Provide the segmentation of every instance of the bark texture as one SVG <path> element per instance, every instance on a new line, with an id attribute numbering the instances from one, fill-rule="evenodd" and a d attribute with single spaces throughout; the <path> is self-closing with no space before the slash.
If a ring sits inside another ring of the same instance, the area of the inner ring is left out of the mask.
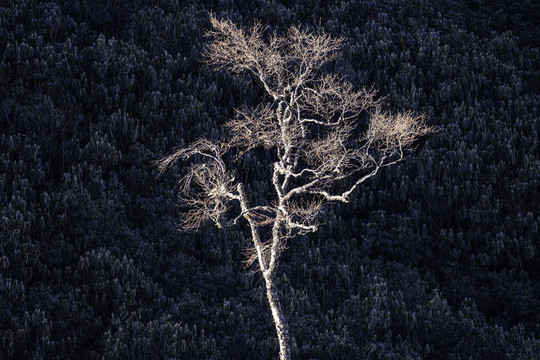
<path id="1" fill-rule="evenodd" d="M 263 275 L 266 283 L 266 288 L 267 296 L 276 330 L 279 343 L 280 352 L 279 355 L 281 360 L 291 360 L 291 338 L 289 332 L 289 325 L 282 310 L 280 297 L 272 275 Z"/>

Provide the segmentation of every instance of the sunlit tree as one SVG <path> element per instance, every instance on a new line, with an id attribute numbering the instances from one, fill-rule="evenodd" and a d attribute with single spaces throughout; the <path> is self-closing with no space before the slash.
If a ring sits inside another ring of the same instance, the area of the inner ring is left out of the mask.
<path id="1" fill-rule="evenodd" d="M 338 58 L 342 39 L 334 39 L 322 32 L 314 33 L 293 26 L 284 35 L 270 34 L 265 39 L 265 28 L 258 22 L 246 31 L 227 20 L 221 20 L 212 16 L 210 20 L 213 27 L 205 55 L 209 64 L 238 73 L 251 72 L 259 81 L 267 94 L 266 101 L 253 108 L 245 106 L 236 109 L 234 117 L 226 125 L 231 135 L 226 142 L 218 142 L 202 138 L 157 162 L 161 173 L 178 160 L 193 160 L 187 175 L 181 181 L 182 198 L 189 209 L 184 215 L 183 225 L 186 230 L 197 230 L 202 222 L 210 219 L 221 229 L 245 220 L 250 227 L 252 244 L 247 260 L 248 264 L 257 263 L 266 285 L 266 292 L 276 329 L 280 348 L 280 359 L 291 359 L 291 335 L 275 282 L 279 261 L 287 239 L 316 231 L 320 225 L 319 221 L 326 205 L 336 201 L 348 203 L 356 188 L 383 168 L 401 161 L 416 139 L 430 132 L 422 116 L 411 113 L 393 114 L 382 110 L 380 101 L 375 100 L 374 93 L 363 88 L 357 89 L 341 75 L 326 73 L 324 65 Z M 267 163 L 272 172 L 271 183 L 275 193 L 262 205 L 253 206 L 243 184 L 232 176 L 237 157 L 224 156 L 230 151 L 240 155 L 259 146 L 271 152 L 275 161 Z M 366 123 L 360 125 L 360 118 L 368 118 Z"/>

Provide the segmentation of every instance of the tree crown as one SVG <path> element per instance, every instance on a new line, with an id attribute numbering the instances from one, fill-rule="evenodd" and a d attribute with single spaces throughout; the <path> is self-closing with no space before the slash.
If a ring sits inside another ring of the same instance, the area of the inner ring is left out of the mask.
<path id="1" fill-rule="evenodd" d="M 229 226 L 244 218 L 249 222 L 257 249 L 258 230 L 261 226 L 273 225 L 272 240 L 266 243 L 261 239 L 261 249 L 255 257 L 262 256 L 261 265 L 263 269 L 271 264 L 265 249 L 280 248 L 279 239 L 315 231 L 318 227 L 317 219 L 325 203 L 335 201 L 348 202 L 351 194 L 360 184 L 377 173 L 379 169 L 402 160 L 405 153 L 418 137 L 429 133 L 432 129 L 425 124 L 424 116 L 406 112 L 395 115 L 383 110 L 373 91 L 363 88 L 358 90 L 342 76 L 325 73 L 323 65 L 339 57 L 342 39 L 334 39 L 322 32 L 312 33 L 293 26 L 284 35 L 271 34 L 265 39 L 265 28 L 257 22 L 247 31 L 228 21 L 211 16 L 210 21 L 213 28 L 208 34 L 212 39 L 205 50 L 206 61 L 218 69 L 225 68 L 237 73 L 249 71 L 259 80 L 269 99 L 253 108 L 243 106 L 235 110 L 235 116 L 225 124 L 230 132 L 229 140 L 219 143 L 202 138 L 158 162 L 159 170 L 163 171 L 176 160 L 200 156 L 182 181 L 183 200 L 191 208 L 185 215 L 184 228 L 195 230 L 204 220 L 211 219 L 220 227 Z M 241 154 L 259 146 L 275 153 L 277 161 L 272 164 L 272 184 L 276 192 L 275 197 L 262 206 L 250 206 L 242 184 L 236 181 L 228 170 L 222 155 L 234 148 Z M 367 114 L 366 130 L 358 137 L 358 118 L 363 111 Z M 234 201 L 239 204 L 236 217 L 227 215 Z M 337 190 L 336 184 L 341 181 L 345 188 Z"/>

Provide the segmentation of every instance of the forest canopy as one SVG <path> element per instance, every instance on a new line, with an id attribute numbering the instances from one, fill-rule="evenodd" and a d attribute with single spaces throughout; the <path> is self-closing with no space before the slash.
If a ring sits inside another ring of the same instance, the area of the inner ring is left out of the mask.
<path id="1" fill-rule="evenodd" d="M 253 75 L 216 71 L 203 59 L 211 13 L 247 28 L 257 20 L 271 33 L 283 34 L 292 26 L 342 39 L 342 57 L 326 65 L 358 88 L 373 88 L 384 103 L 383 111 L 423 113 L 438 132 L 415 143 L 416 151 L 363 184 L 350 203 L 333 205 L 318 232 L 303 235 L 288 244 L 280 262 L 281 276 L 276 280 L 296 338 L 290 349 L 294 359 L 532 359 L 540 355 L 540 274 L 538 270 L 540 243 L 539 83 L 540 79 L 539 9 L 532 0 L 510 2 L 395 0 L 376 1 L 148 1 L 37 1 L 0 1 L 0 336 L 0 359 L 96 359 L 272 359 L 279 350 L 261 276 L 245 266 L 242 250 L 251 245 L 247 225 L 223 231 L 205 222 L 198 233 L 179 230 L 183 203 L 178 197 L 178 182 L 189 168 L 175 165 L 158 180 L 154 162 L 204 136 L 216 142 L 231 134 L 225 125 L 242 105 L 253 110 L 264 98 L 264 90 Z M 251 183 L 245 191 L 263 196 L 270 192 L 263 148 L 242 154 L 236 179 Z"/>

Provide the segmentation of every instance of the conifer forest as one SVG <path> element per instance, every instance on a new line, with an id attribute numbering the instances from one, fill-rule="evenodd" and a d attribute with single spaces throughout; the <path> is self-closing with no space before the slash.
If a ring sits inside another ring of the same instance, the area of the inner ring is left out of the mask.
<path id="1" fill-rule="evenodd" d="M 220 143 L 231 136 L 227 123 L 242 106 L 255 107 L 269 97 L 254 74 L 217 68 L 205 60 L 213 18 L 224 19 L 248 30 L 257 21 L 268 34 L 282 34 L 292 27 L 340 40 L 340 55 L 325 65 L 328 72 L 342 76 L 357 89 L 372 89 L 386 112 L 421 114 L 432 131 L 419 137 L 402 161 L 380 170 L 351 193 L 349 203 L 336 202 L 326 207 L 318 229 L 288 238 L 274 278 L 291 336 L 291 359 L 342 359 L 539 360 L 540 351 L 540 5 L 534 0 L 73 0 L 0 0 L 0 359 L 277 359 L 280 348 L 260 269 L 248 260 L 253 238 L 246 220 L 222 230 L 211 221 L 203 221 L 196 232 L 182 228 L 187 212 L 180 182 L 190 165 L 179 160 L 160 175 L 156 162 L 201 138 Z M 243 183 L 253 205 L 272 195 L 272 155 L 264 148 L 252 148 L 236 157 L 234 177 Z M 357 116 L 361 128 L 364 115 Z"/>

